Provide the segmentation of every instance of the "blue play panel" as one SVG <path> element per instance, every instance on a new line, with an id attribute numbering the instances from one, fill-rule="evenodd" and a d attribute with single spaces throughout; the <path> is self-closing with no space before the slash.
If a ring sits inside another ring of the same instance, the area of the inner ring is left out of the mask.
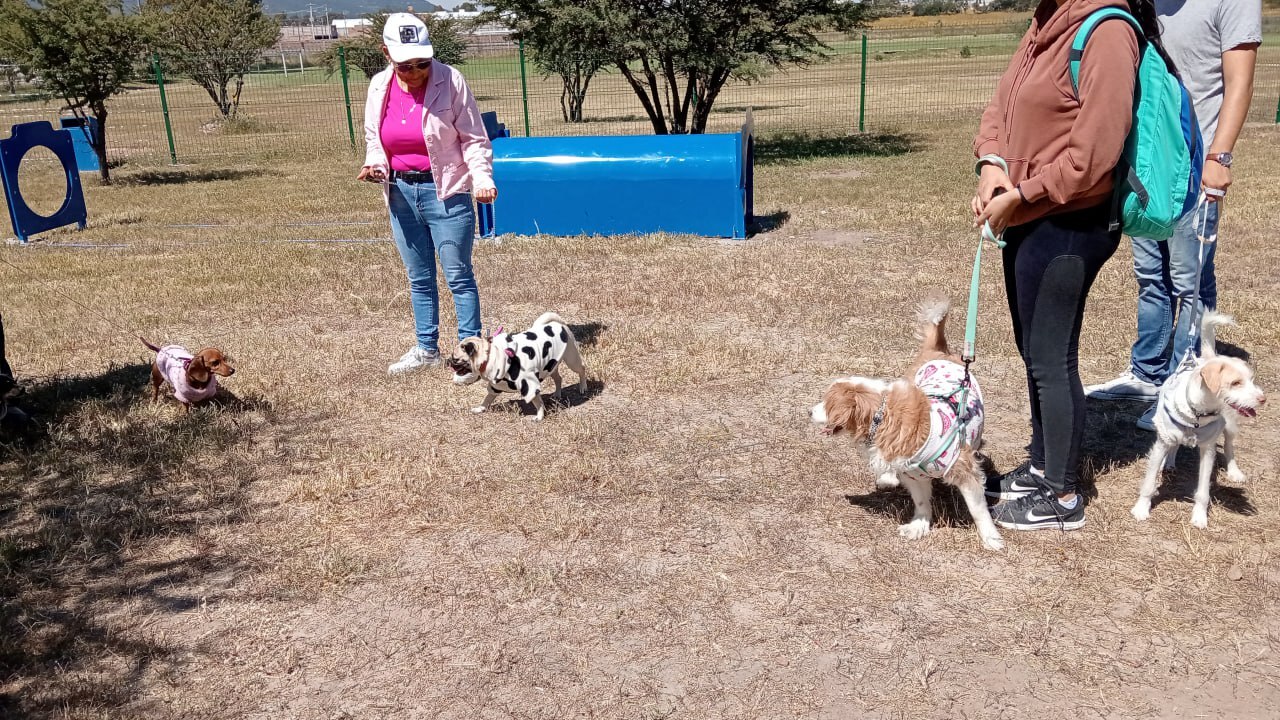
<path id="1" fill-rule="evenodd" d="M 84 230 L 87 220 L 87 212 L 77 166 L 72 131 L 67 129 L 55 130 L 48 121 L 22 123 L 11 127 L 11 136 L 0 141 L 0 178 L 3 182 L 12 226 L 17 237 L 25 244 L 31 235 L 72 224 Z M 22 196 L 18 181 L 18 169 L 26 153 L 33 148 L 41 146 L 48 148 L 60 160 L 67 182 L 67 195 L 59 209 L 50 216 L 41 216 L 30 209 Z"/>

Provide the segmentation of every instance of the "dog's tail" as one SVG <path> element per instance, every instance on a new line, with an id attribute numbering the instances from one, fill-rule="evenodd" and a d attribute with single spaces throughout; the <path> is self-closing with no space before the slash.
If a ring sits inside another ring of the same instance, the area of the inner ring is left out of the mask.
<path id="1" fill-rule="evenodd" d="M 1233 318 L 1228 315 L 1207 309 L 1203 314 L 1201 321 L 1200 356 L 1206 359 L 1216 357 L 1216 331 L 1218 327 L 1235 325 Z"/>
<path id="2" fill-rule="evenodd" d="M 161 349 L 155 345 L 154 345 L 139 335 L 139 340 L 148 348 L 153 351 L 158 353 Z"/>
<path id="3" fill-rule="evenodd" d="M 562 324 L 567 324 L 555 311 L 546 311 L 534 323 L 535 326 L 539 326 L 554 322 Z"/>
<path id="4" fill-rule="evenodd" d="M 922 342 L 922 349 L 945 353 L 949 352 L 946 337 L 945 323 L 950 309 L 950 299 L 944 294 L 939 291 L 928 294 L 918 305 L 918 319 L 917 338 Z"/>

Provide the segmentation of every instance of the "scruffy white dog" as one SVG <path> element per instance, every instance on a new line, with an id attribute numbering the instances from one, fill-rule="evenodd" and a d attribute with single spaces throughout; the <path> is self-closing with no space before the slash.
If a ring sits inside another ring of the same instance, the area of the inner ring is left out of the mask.
<path id="1" fill-rule="evenodd" d="M 1215 469 L 1217 441 L 1222 438 L 1228 478 L 1235 482 L 1244 482 L 1246 478 L 1236 463 L 1234 449 L 1239 417 L 1255 417 L 1258 408 L 1265 404 L 1265 393 L 1254 384 L 1252 370 L 1242 360 L 1217 355 L 1215 351 L 1215 329 L 1231 323 L 1230 317 L 1213 312 L 1206 312 L 1202 322 L 1201 355 L 1195 364 L 1182 368 L 1161 387 L 1155 418 L 1157 438 L 1149 454 L 1147 471 L 1140 487 L 1138 500 L 1130 512 L 1139 521 L 1148 519 L 1161 468 L 1172 468 L 1180 445 L 1198 448 L 1200 459 L 1198 484 L 1195 493 L 1191 524 L 1202 529 L 1207 527 L 1211 480 Z"/>

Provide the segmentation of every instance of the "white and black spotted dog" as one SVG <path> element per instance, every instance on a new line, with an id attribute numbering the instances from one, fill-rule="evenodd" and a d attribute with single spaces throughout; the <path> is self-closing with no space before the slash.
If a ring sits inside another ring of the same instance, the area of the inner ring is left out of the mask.
<path id="1" fill-rule="evenodd" d="M 541 395 L 541 384 L 549 375 L 555 383 L 554 396 L 558 396 L 563 385 L 558 366 L 564 363 L 579 376 L 579 392 L 586 391 L 586 370 L 572 332 L 555 312 L 546 312 L 526 331 L 515 333 L 498 332 L 488 337 L 470 337 L 461 341 L 447 363 L 453 374 L 453 383 L 466 386 L 482 379 L 488 382 L 488 392 L 482 404 L 472 410 L 477 413 L 486 412 L 500 393 L 515 393 L 535 407 L 537 420 L 544 418 L 544 406 Z"/>

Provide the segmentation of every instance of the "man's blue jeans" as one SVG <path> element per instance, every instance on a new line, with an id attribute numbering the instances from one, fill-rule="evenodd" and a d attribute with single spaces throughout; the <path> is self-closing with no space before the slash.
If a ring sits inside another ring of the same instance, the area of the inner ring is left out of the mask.
<path id="1" fill-rule="evenodd" d="M 1219 209 L 1218 203 L 1209 203 L 1205 211 L 1192 211 L 1182 218 L 1171 238 L 1164 242 L 1135 237 L 1132 241 L 1134 264 L 1138 285 L 1137 336 L 1131 355 L 1131 370 L 1139 379 L 1159 385 L 1171 376 L 1190 346 L 1192 322 L 1198 322 L 1201 315 L 1196 308 L 1197 295 L 1195 283 L 1201 250 L 1199 234 L 1212 235 L 1217 232 Z M 1205 247 L 1205 257 L 1198 298 L 1208 310 L 1216 309 L 1217 293 L 1214 265 L 1216 242 Z"/>
<path id="2" fill-rule="evenodd" d="M 427 351 L 439 350 L 439 302 L 436 275 L 436 255 L 453 296 L 460 339 L 481 335 L 479 295 L 472 265 L 472 252 L 475 229 L 475 213 L 470 193 L 456 194 L 443 201 L 438 200 L 434 183 L 413 183 L 398 179 L 389 187 L 389 208 L 394 240 L 407 271 L 418 346 Z"/>

